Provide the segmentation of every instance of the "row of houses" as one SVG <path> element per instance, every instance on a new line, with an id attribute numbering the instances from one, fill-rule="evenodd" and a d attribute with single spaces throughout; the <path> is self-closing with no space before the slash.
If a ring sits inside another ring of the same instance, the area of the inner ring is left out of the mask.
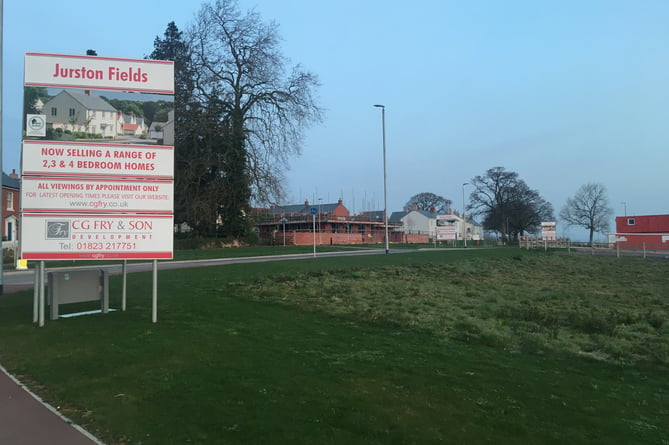
<path id="1" fill-rule="evenodd" d="M 167 122 L 153 122 L 148 127 L 143 117 L 132 114 L 128 114 L 118 110 L 101 97 L 93 94 L 88 89 L 83 92 L 68 90 L 63 90 L 44 104 L 39 100 L 34 107 L 38 112 L 45 115 L 48 128 L 95 134 L 105 138 L 116 138 L 122 136 L 153 139 L 164 145 L 174 145 L 174 111 L 170 112 Z"/>
<path id="2" fill-rule="evenodd" d="M 335 203 L 325 204 L 311 204 L 307 201 L 297 205 L 278 206 L 255 210 L 256 230 L 261 240 L 267 243 L 292 245 L 331 244 L 377 244 L 385 241 L 384 211 L 364 212 L 353 216 L 340 199 Z M 414 208 L 392 213 L 388 220 L 389 243 L 427 243 L 437 238 L 441 220 L 449 226 L 450 240 L 466 240 L 475 242 L 483 239 L 482 227 L 471 220 L 465 220 L 456 212 L 450 215 L 443 215 Z M 616 216 L 616 233 L 608 235 L 610 245 L 630 249 L 669 249 L 669 215 Z M 2 173 L 2 238 L 4 242 L 14 243 L 19 239 L 20 213 L 20 178 L 14 170 L 10 174 Z"/>
<path id="3" fill-rule="evenodd" d="M 317 204 L 310 204 L 308 200 L 302 204 L 279 206 L 255 210 L 256 229 L 261 241 L 273 244 L 309 245 L 315 242 L 319 244 L 369 244 L 385 242 L 385 224 L 383 211 L 371 211 L 352 215 L 340 199 L 337 203 Z M 437 238 L 439 231 L 438 221 L 445 216 L 432 211 L 419 210 L 415 208 L 393 213 L 388 217 L 388 237 L 390 243 L 426 243 Z M 448 238 L 439 238 L 448 241 L 467 240 L 478 241 L 483 239 L 481 226 L 470 220 L 466 221 L 455 211 L 442 220 L 450 227 Z"/>

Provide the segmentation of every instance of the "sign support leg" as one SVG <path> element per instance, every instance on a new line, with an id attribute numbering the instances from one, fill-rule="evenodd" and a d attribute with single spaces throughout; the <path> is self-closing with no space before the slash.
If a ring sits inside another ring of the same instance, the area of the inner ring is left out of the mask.
<path id="1" fill-rule="evenodd" d="M 122 311 L 126 311 L 126 298 L 127 294 L 126 290 L 127 286 L 127 260 L 123 260 L 122 267 Z"/>
<path id="2" fill-rule="evenodd" d="M 45 265 L 45 261 L 39 261 L 39 278 L 38 282 L 39 290 L 39 327 L 44 327 L 45 311 L 45 296 L 44 283 Z"/>
<path id="3" fill-rule="evenodd" d="M 155 258 L 153 261 L 153 269 L 152 292 L 152 322 L 155 323 L 157 322 L 157 269 L 158 269 L 157 265 L 157 261 Z"/>

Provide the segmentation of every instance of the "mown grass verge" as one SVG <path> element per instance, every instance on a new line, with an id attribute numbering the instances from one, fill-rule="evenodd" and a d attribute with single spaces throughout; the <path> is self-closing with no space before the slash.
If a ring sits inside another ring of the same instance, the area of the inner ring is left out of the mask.
<path id="1" fill-rule="evenodd" d="M 668 264 L 658 261 L 575 257 L 502 249 L 489 251 L 414 253 L 241 265 L 170 271 L 160 274 L 159 323 L 150 324 L 150 274 L 130 275 L 128 311 L 49 322 L 42 329 L 32 326 L 31 291 L 0 298 L 0 362 L 61 410 L 110 444 L 225 443 L 418 443 L 668 443 L 669 389 L 666 374 Z M 112 305 L 118 307 L 118 278 L 114 276 Z"/>

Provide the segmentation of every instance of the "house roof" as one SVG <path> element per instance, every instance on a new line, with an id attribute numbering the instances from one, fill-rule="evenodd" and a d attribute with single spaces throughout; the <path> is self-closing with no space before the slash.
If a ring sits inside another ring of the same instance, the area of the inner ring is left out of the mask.
<path id="1" fill-rule="evenodd" d="M 271 214 L 304 214 L 309 213 L 310 207 L 303 204 L 299 204 L 295 205 L 277 206 L 271 209 Z"/>
<path id="2" fill-rule="evenodd" d="M 281 206 L 277 206 L 270 210 L 272 214 L 309 214 L 312 207 L 318 208 L 319 213 L 329 213 L 334 211 L 341 205 L 340 203 L 324 204 L 318 204 L 316 203 L 312 204 L 304 203 L 302 204 Z"/>
<path id="3" fill-rule="evenodd" d="M 389 218 L 389 222 L 401 224 L 401 220 L 407 213 L 404 211 L 395 211 L 397 212 L 392 212 Z"/>
<path id="4" fill-rule="evenodd" d="M 10 188 L 18 190 L 20 189 L 20 185 L 18 180 L 11 177 L 5 173 L 3 171 L 2 176 L 2 186 L 8 188 Z"/>
<path id="5" fill-rule="evenodd" d="M 110 104 L 101 97 L 94 95 L 90 95 L 80 92 L 67 90 L 63 90 L 57 95 L 65 94 L 69 95 L 87 109 L 91 110 L 102 111 L 107 111 L 116 112 L 117 110 Z"/>
<path id="6" fill-rule="evenodd" d="M 379 210 L 375 211 L 366 211 L 361 214 L 369 218 L 383 220 L 384 215 L 384 211 L 382 210 Z"/>
<path id="7" fill-rule="evenodd" d="M 435 219 L 437 219 L 436 218 L 438 214 L 424 210 L 416 210 L 416 212 L 417 212 L 424 216 L 428 218 Z"/>
<path id="8" fill-rule="evenodd" d="M 123 130 L 134 131 L 140 126 L 137 124 L 124 123 L 123 126 Z"/>

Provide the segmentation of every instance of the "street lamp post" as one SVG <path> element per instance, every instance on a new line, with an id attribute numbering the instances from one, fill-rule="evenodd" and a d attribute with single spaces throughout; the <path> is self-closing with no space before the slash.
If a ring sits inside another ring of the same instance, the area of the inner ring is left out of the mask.
<path id="1" fill-rule="evenodd" d="M 3 66 L 2 62 L 3 54 L 3 37 L 2 39 L 3 32 L 1 28 L 0 30 L 0 185 L 2 181 L 1 177 L 2 167 L 2 155 L 3 151 L 2 142 L 2 118 L 3 114 L 2 105 L 3 79 L 2 74 Z M 0 295 L 3 295 L 3 285 L 4 281 L 3 276 L 3 261 L 0 261 Z M 3 17 L 3 1 L 0 0 L 0 28 L 4 26 Z M 4 222 L 3 221 L 2 213 L 0 211 L 0 227 L 3 227 Z"/>
<path id="2" fill-rule="evenodd" d="M 470 183 L 466 182 L 462 184 L 462 200 L 463 204 L 462 213 L 463 227 L 463 231 L 464 247 L 467 247 L 466 223 L 465 206 L 465 186 L 469 184 Z"/>
<path id="3" fill-rule="evenodd" d="M 385 253 L 388 254 L 389 252 L 388 220 L 387 213 L 387 184 L 386 161 L 386 145 L 385 122 L 385 105 L 377 104 L 373 107 L 381 108 L 382 112 L 382 125 L 383 147 L 383 171 L 384 193 L 384 215 L 385 237 Z"/>
<path id="4" fill-rule="evenodd" d="M 319 240 L 319 244 L 322 245 L 322 231 L 321 212 L 321 205 L 323 198 L 318 198 L 318 224 Z"/>

